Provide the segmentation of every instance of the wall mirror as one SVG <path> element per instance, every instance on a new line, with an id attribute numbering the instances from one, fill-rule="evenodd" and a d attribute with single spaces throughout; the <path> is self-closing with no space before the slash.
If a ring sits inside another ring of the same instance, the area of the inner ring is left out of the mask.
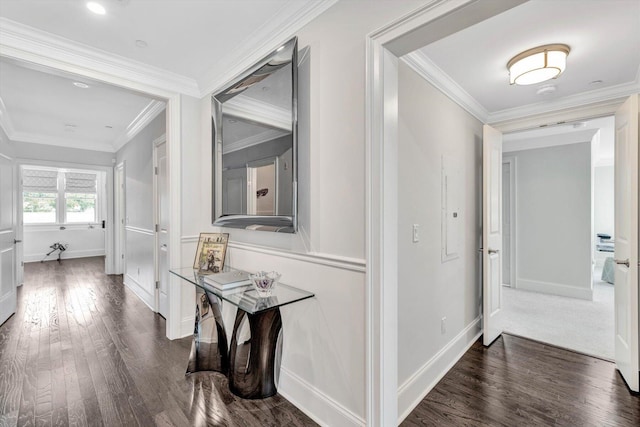
<path id="1" fill-rule="evenodd" d="M 297 38 L 293 38 L 261 60 L 227 88 L 213 96 L 213 224 L 217 226 L 292 233 L 296 231 L 297 223 Z"/>

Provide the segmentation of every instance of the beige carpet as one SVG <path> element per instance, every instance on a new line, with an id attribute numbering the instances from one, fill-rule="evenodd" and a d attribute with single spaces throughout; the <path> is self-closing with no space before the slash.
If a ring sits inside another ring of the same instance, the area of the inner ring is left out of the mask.
<path id="1" fill-rule="evenodd" d="M 503 287 L 504 319 L 503 330 L 507 332 L 605 359 L 614 360 L 614 286 L 599 279 L 602 271 L 594 271 L 594 300 L 590 301 L 538 293 Z"/>

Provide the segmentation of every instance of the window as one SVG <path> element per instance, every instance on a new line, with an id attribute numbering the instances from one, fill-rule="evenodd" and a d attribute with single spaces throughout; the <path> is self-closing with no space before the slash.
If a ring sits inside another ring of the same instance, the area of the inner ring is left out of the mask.
<path id="1" fill-rule="evenodd" d="M 103 173 L 61 169 L 24 167 L 22 172 L 23 184 L 23 224 L 83 224 L 99 222 L 101 216 L 99 212 L 101 196 L 98 183 Z"/>
<path id="2" fill-rule="evenodd" d="M 24 169 L 23 174 L 23 222 L 26 224 L 51 223 L 57 223 L 58 182 L 58 175 L 57 171 Z"/>

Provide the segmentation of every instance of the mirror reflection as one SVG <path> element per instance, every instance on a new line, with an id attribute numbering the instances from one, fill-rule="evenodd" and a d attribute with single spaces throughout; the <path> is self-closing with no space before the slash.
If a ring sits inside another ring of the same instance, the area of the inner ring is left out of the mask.
<path id="1" fill-rule="evenodd" d="M 229 88 L 213 97 L 214 111 L 214 199 L 215 225 L 282 232 L 295 232 L 296 196 L 296 39 L 292 39 L 262 61 L 249 73 Z"/>

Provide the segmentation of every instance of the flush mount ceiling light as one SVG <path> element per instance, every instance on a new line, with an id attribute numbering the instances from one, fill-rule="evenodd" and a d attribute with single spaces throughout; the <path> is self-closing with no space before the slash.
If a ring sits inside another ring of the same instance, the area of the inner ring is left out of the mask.
<path id="1" fill-rule="evenodd" d="M 550 44 L 527 50 L 517 55 L 510 60 L 507 65 L 510 75 L 510 84 L 525 85 L 530 85 L 556 78 L 566 69 L 566 59 L 570 51 L 569 46 L 562 44 Z"/>
<path id="2" fill-rule="evenodd" d="M 73 85 L 79 88 L 85 89 L 89 88 L 89 85 L 86 84 L 81 82 L 73 82 Z"/>
<path id="3" fill-rule="evenodd" d="M 106 9 L 100 4 L 96 2 L 91 1 L 86 3 L 86 7 L 92 12 L 99 15 L 105 15 L 106 13 Z"/>

